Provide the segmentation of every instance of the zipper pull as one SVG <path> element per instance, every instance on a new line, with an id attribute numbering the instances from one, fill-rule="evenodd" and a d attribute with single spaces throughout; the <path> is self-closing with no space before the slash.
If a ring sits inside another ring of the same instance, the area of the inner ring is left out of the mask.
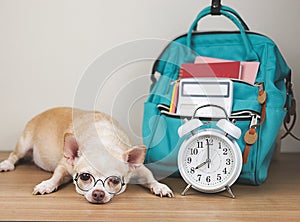
<path id="1" fill-rule="evenodd" d="M 256 85 L 259 89 L 260 90 L 264 90 L 264 83 L 262 82 L 257 82 L 256 84 L 255 82 L 255 87 Z"/>
<path id="2" fill-rule="evenodd" d="M 258 115 L 253 115 L 252 118 L 250 125 L 250 129 L 246 132 L 244 136 L 244 140 L 246 144 L 243 154 L 243 164 L 247 164 L 248 157 L 251 147 L 258 139 L 258 135 L 256 131 L 256 127 L 258 122 Z"/>
<path id="3" fill-rule="evenodd" d="M 257 100 L 262 106 L 266 101 L 267 99 L 267 94 L 265 90 L 264 89 L 264 84 L 262 83 L 257 83 L 256 86 L 258 86 L 259 90 Z"/>
<path id="4" fill-rule="evenodd" d="M 257 124 L 258 122 L 258 117 L 259 119 L 258 115 L 252 115 L 250 126 L 250 128 L 254 128 Z"/>
<path id="5" fill-rule="evenodd" d="M 251 121 L 250 125 L 250 129 L 246 132 L 244 136 L 244 140 L 248 145 L 252 145 L 257 141 L 258 137 L 257 133 L 256 132 L 256 126 L 258 122 L 258 115 L 253 115 Z"/>
<path id="6" fill-rule="evenodd" d="M 258 138 L 258 134 L 257 136 L 256 130 L 255 128 L 251 128 L 245 133 L 244 137 L 244 141 L 245 141 L 247 145 L 253 145 L 255 142 L 256 144 L 256 142 Z"/>

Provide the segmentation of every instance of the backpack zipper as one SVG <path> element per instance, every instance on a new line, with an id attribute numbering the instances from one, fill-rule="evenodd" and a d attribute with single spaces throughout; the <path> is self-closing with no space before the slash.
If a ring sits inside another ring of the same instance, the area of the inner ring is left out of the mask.
<path id="1" fill-rule="evenodd" d="M 251 110 L 241 110 L 243 111 L 238 111 L 231 113 L 231 115 L 229 117 L 230 120 L 234 120 L 232 119 L 239 120 L 251 120 L 251 122 L 250 126 L 257 124 L 258 121 L 261 117 L 258 113 Z M 168 106 L 163 104 L 158 104 L 157 107 L 160 112 L 160 114 L 165 115 L 171 117 L 180 119 L 191 118 L 191 116 L 182 116 L 175 113 L 173 113 L 169 112 L 169 108 Z M 206 117 L 205 119 L 207 119 Z"/>

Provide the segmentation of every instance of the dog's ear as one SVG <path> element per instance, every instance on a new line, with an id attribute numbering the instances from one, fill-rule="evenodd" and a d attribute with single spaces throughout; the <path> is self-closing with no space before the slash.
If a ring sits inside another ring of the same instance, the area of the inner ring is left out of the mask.
<path id="1" fill-rule="evenodd" d="M 146 152 L 146 146 L 144 145 L 138 145 L 140 146 L 135 146 L 129 150 L 124 153 L 123 156 L 124 160 L 129 163 L 130 167 L 130 168 L 134 168 L 138 167 L 142 165 L 144 161 Z"/>
<path id="2" fill-rule="evenodd" d="M 70 133 L 66 133 L 64 137 L 64 156 L 66 160 L 69 164 L 73 166 L 76 158 L 80 157 L 79 146 L 76 140 L 74 135 Z"/>

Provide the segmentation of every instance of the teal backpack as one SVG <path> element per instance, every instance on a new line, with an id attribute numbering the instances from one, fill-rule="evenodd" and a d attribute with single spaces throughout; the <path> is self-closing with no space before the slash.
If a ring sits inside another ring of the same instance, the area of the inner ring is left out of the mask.
<path id="1" fill-rule="evenodd" d="M 274 149 L 277 135 L 293 99 L 291 88 L 291 71 L 274 42 L 262 34 L 250 32 L 248 27 L 235 10 L 225 6 L 219 6 L 219 8 L 208 7 L 201 11 L 192 24 L 187 34 L 181 36 L 175 39 L 167 46 L 154 64 L 151 78 L 153 82 L 148 99 L 144 105 L 143 132 L 144 144 L 148 147 L 144 164 L 160 179 L 169 176 L 179 176 L 177 161 L 178 150 L 183 141 L 178 135 L 177 130 L 183 123 L 183 117 L 169 112 L 174 82 L 178 79 L 180 66 L 184 63 L 193 63 L 197 55 L 237 61 L 258 61 L 260 64 L 254 85 L 239 81 L 233 81 L 233 102 L 231 119 L 235 119 L 237 125 L 242 131 L 242 137 L 237 141 L 244 156 L 244 162 L 238 183 L 259 185 L 264 182 L 267 177 L 269 167 Z M 196 32 L 198 21 L 210 14 L 215 15 L 222 15 L 229 19 L 238 27 L 239 31 L 213 32 Z M 257 139 L 253 142 L 248 142 L 243 136 L 248 133 L 257 134 Z M 161 74 L 157 82 L 155 77 L 157 73 Z"/>

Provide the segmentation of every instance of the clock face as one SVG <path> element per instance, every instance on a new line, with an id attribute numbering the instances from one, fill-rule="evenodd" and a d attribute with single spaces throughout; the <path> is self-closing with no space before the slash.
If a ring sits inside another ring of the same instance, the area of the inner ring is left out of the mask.
<path id="1" fill-rule="evenodd" d="M 191 184 L 193 188 L 203 192 L 209 192 L 207 193 L 218 192 L 224 190 L 226 186 L 230 186 L 235 182 L 239 175 L 242 167 L 242 157 L 240 149 L 236 142 L 229 139 L 220 131 L 212 129 L 200 131 L 188 139 L 183 142 L 178 155 L 178 164 L 181 175 L 187 183 Z"/>

